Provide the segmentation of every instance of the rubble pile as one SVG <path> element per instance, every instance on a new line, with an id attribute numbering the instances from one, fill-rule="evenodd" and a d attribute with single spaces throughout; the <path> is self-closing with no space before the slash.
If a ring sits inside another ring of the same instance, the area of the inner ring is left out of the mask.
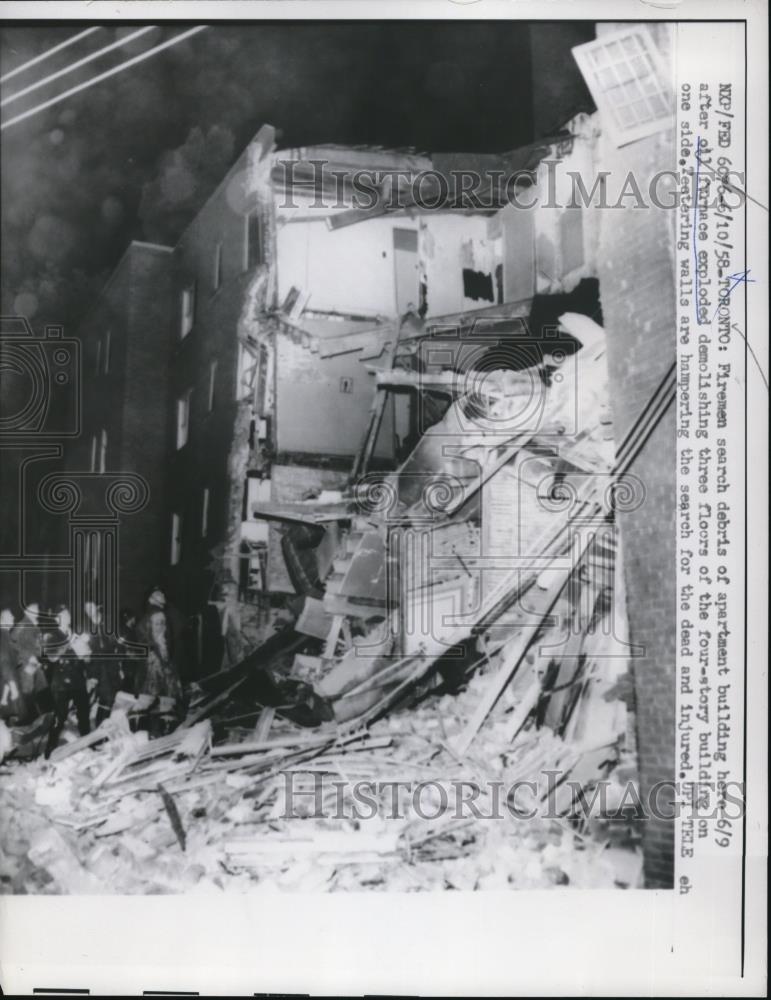
<path id="1" fill-rule="evenodd" d="M 289 635 L 277 635 L 217 679 L 216 688 L 201 685 L 180 728 L 156 739 L 131 729 L 131 705 L 122 703 L 96 731 L 57 748 L 48 763 L 6 764 L 0 791 L 5 818 L 0 877 L 5 892 L 165 892 L 287 888 L 326 891 L 354 888 L 417 890 L 561 886 L 637 886 L 640 878 L 638 834 L 624 807 L 637 776 L 621 551 L 614 521 L 620 481 L 644 427 L 615 447 L 607 404 L 603 330 L 586 317 L 568 314 L 561 321 L 582 347 L 554 370 L 500 371 L 458 380 L 421 373 L 425 386 L 448 389 L 450 402 L 396 472 L 368 477 L 364 461 L 349 494 L 260 507 L 260 515 L 289 525 L 312 526 L 327 555 L 306 576 L 323 582 L 306 593 Z M 273 697 L 258 704 L 247 728 L 232 714 L 257 676 L 270 677 Z M 603 782 L 603 816 L 577 810 L 576 795 L 589 794 Z M 520 420 L 524 385 L 541 416 L 536 422 Z M 381 385 L 406 381 L 385 373 Z"/>
<path id="2" fill-rule="evenodd" d="M 465 758 L 459 758 L 452 748 L 481 697 L 489 674 L 481 673 L 460 696 L 445 694 L 376 722 L 368 730 L 343 733 L 331 725 L 308 731 L 279 724 L 267 740 L 212 746 L 209 720 L 155 741 L 131 732 L 118 712 L 97 731 L 103 742 L 93 749 L 82 739 L 63 745 L 48 764 L 36 761 L 7 770 L 0 785 L 4 821 L 0 877 L 5 892 L 72 893 L 146 893 L 288 889 L 327 891 L 355 888 L 417 890 L 637 885 L 641 865 L 634 825 L 625 820 L 572 822 L 560 815 L 569 803 L 556 801 L 553 816 L 522 819 L 500 802 L 498 812 L 491 801 L 497 780 L 503 792 L 521 775 L 578 764 L 581 752 L 546 729 L 528 731 L 510 742 L 511 717 L 519 701 L 514 691 L 505 697 Z M 483 791 L 475 803 L 479 818 L 453 800 L 468 794 L 471 783 Z M 378 809 L 350 797 L 357 782 L 364 782 Z M 410 807 L 421 784 L 419 815 Z M 318 802 L 324 802 L 324 819 L 313 815 Z"/>

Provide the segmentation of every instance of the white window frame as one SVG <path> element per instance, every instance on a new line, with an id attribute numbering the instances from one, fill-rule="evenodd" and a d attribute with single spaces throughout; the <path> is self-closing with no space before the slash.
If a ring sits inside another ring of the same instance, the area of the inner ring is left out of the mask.
<path id="1" fill-rule="evenodd" d="M 189 438 L 191 399 L 192 390 L 188 390 L 177 399 L 177 410 L 176 414 L 177 418 L 176 429 L 176 447 L 178 451 L 185 446 Z"/>
<path id="2" fill-rule="evenodd" d="M 641 25 L 630 26 L 622 30 L 602 35 L 595 40 L 573 48 L 572 53 L 601 115 L 603 127 L 618 147 L 675 126 L 675 106 L 671 68 L 667 66 L 649 30 Z M 635 108 L 650 115 L 644 120 L 634 120 Z M 614 98 L 614 94 L 625 99 L 620 103 Z"/>
<path id="3" fill-rule="evenodd" d="M 205 539 L 208 535 L 209 509 L 210 503 L 210 491 L 208 487 L 204 487 L 202 493 L 201 524 L 201 537 Z"/>
<path id="4" fill-rule="evenodd" d="M 180 514 L 174 512 L 172 515 L 171 540 L 170 565 L 177 566 L 181 559 L 182 549 L 182 540 L 181 536 L 182 528 L 182 520 Z"/>
<path id="5" fill-rule="evenodd" d="M 180 296 L 180 339 L 184 339 L 193 329 L 195 318 L 195 282 L 182 289 Z"/>

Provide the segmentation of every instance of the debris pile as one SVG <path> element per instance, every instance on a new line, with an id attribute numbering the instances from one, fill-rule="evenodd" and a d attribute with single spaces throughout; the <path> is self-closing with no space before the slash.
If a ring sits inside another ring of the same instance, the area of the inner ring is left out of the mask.
<path id="1" fill-rule="evenodd" d="M 508 691 L 467 755 L 460 757 L 453 748 L 483 696 L 489 675 L 479 674 L 460 695 L 445 694 L 377 721 L 366 732 L 329 725 L 310 731 L 280 723 L 268 738 L 212 746 L 209 720 L 154 741 L 130 731 L 118 712 L 97 731 L 101 744 L 76 739 L 60 748 L 47 764 L 36 760 L 4 774 L 0 790 L 4 818 L 0 878 L 5 892 L 70 893 L 147 893 L 283 889 L 330 891 L 355 888 L 418 890 L 638 885 L 641 864 L 634 824 L 620 814 L 615 820 L 564 818 L 571 803 L 557 798 L 547 814 L 527 818 L 534 799 L 523 796 L 521 817 L 504 796 L 518 778 L 552 770 L 579 774 L 582 750 L 545 729 L 527 731 L 512 743 L 509 734 L 518 696 Z"/>
<path id="2" fill-rule="evenodd" d="M 293 623 L 229 670 L 201 682 L 182 727 L 158 740 L 133 731 L 123 707 L 91 734 L 58 747 L 48 763 L 6 764 L 0 788 L 4 818 L 0 879 L 6 892 L 164 892 L 286 888 L 315 890 L 638 886 L 641 861 L 628 792 L 637 776 L 621 549 L 613 518 L 629 487 L 620 479 L 645 438 L 644 423 L 615 447 L 607 404 L 603 330 L 586 317 L 569 314 L 561 322 L 582 348 L 553 367 L 425 378 L 419 391 L 447 390 L 449 401 L 397 472 L 367 476 L 365 447 L 350 494 L 279 505 L 263 503 L 257 513 L 286 525 L 314 526 L 313 538 L 328 551 L 320 595 L 314 583 Z M 602 816 L 576 807 L 602 785 Z M 406 372 L 379 376 L 381 387 L 409 380 Z M 539 409 L 538 421 L 521 420 L 523 401 Z"/>

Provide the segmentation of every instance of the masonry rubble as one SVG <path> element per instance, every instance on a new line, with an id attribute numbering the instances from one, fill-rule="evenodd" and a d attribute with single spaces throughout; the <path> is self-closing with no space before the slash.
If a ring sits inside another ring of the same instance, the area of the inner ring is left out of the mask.
<path id="1" fill-rule="evenodd" d="M 4 760 L 0 796 L 7 820 L 0 845 L 0 887 L 16 892 L 162 892 L 292 888 L 312 890 L 640 886 L 640 833 L 627 805 L 637 784 L 635 731 L 621 546 L 614 515 L 631 499 L 623 477 L 648 432 L 645 422 L 615 442 L 608 403 L 604 330 L 571 306 L 569 296 L 596 273 L 596 221 L 592 213 L 513 212 L 506 206 L 494 212 L 407 214 L 417 240 L 421 298 L 396 320 L 374 307 L 367 316 L 336 311 L 338 305 L 293 286 L 280 297 L 275 269 L 258 272 L 247 290 L 238 322 L 243 381 L 253 393 L 240 397 L 227 464 L 233 488 L 213 601 L 221 617 L 226 666 L 191 687 L 187 717 L 178 729 L 151 741 L 136 720 L 166 707 L 120 694 L 111 717 L 86 738 L 69 731 L 48 762 Z M 353 355 L 374 388 L 371 411 L 349 474 L 299 500 L 250 488 L 244 520 L 240 485 L 261 482 L 272 464 L 264 413 L 281 418 L 275 374 L 281 365 L 313 364 Z M 534 186 L 542 193 L 556 178 L 562 203 L 570 200 L 565 171 L 550 173 L 549 160 L 580 168 L 592 159 L 597 116 L 580 115 L 562 137 L 521 152 L 516 165 L 534 169 Z M 296 596 L 277 603 L 243 600 L 238 561 L 277 543 Z M 388 400 L 406 392 L 419 416 L 387 472 L 375 460 Z M 525 325 L 538 303 L 532 293 L 565 303 L 555 344 L 529 353 Z M 269 129 L 254 143 L 248 193 L 266 198 L 277 168 Z M 302 205 L 277 215 L 277 247 L 308 238 Z M 369 224 L 388 213 L 385 196 L 371 211 L 330 211 L 329 230 Z M 576 812 L 576 790 L 590 796 L 603 781 L 610 817 Z M 536 815 L 523 820 L 510 791 L 517 782 L 536 782 Z M 450 170 L 453 157 L 409 157 L 410 168 Z M 354 791 L 362 782 L 375 788 L 365 819 Z M 459 333 L 482 344 L 482 351 L 458 352 Z M 305 151 L 297 151 L 294 176 L 302 185 Z M 516 255 L 532 243 L 541 265 Z M 265 386 L 259 411 L 253 403 L 260 378 Z M 497 296 L 495 307 L 480 307 L 480 296 Z M 358 152 L 340 152 L 355 165 Z"/>
<path id="2" fill-rule="evenodd" d="M 612 807 L 623 803 L 636 766 L 621 548 L 613 513 L 624 501 L 618 480 L 639 444 L 634 433 L 615 443 L 607 399 L 604 330 L 586 316 L 565 312 L 559 329 L 572 350 L 514 370 L 421 364 L 420 345 L 442 332 L 413 314 L 399 322 L 393 351 L 374 361 L 376 392 L 371 419 L 347 487 L 296 502 L 255 501 L 252 514 L 281 526 L 299 595 L 248 636 L 233 596 L 222 601 L 223 628 L 237 631 L 231 665 L 193 685 L 186 722 L 168 735 L 150 741 L 131 721 L 152 707 L 122 696 L 108 721 L 85 738 L 68 737 L 47 762 L 5 763 L 0 792 L 5 817 L 0 878 L 10 891 L 73 892 L 222 891 L 231 889 L 476 888 L 639 885 L 641 866 L 638 830 L 623 807 L 613 817 L 577 815 L 574 794 L 607 780 Z M 393 473 L 368 470 L 387 393 L 406 389 L 416 393 L 427 423 L 410 453 Z M 479 807 L 490 807 L 494 789 L 559 773 L 537 815 L 525 822 L 508 807 L 496 822 L 464 806 L 462 788 L 474 788 Z M 358 814 L 352 791 L 358 781 L 378 788 L 366 819 Z M 430 818 L 409 808 L 409 795 L 420 784 Z"/>

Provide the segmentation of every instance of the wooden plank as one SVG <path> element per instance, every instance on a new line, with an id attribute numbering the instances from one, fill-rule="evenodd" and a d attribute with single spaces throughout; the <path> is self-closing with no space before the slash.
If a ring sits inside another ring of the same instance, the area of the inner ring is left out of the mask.
<path id="1" fill-rule="evenodd" d="M 333 659 L 335 655 L 337 644 L 345 617 L 341 614 L 337 614 L 333 616 L 332 623 L 326 641 L 323 656 L 326 659 Z"/>
<path id="2" fill-rule="evenodd" d="M 279 749 L 313 745 L 321 745 L 335 742 L 336 733 L 332 731 L 328 734 L 319 734 L 307 735 L 301 732 L 286 736 L 277 736 L 269 740 L 258 741 L 254 740 L 231 744 L 223 744 L 212 748 L 210 756 L 216 758 L 224 756 L 243 755 Z"/>
<path id="3" fill-rule="evenodd" d="M 370 415 L 366 432 L 359 449 L 356 454 L 349 478 L 351 483 L 365 474 L 374 451 L 378 435 L 382 422 L 387 400 L 387 393 L 384 389 L 376 388 L 370 411 Z M 386 354 L 384 368 L 392 370 L 399 344 L 402 323 L 400 322 Z"/>
<path id="4" fill-rule="evenodd" d="M 537 704 L 541 693 L 541 680 L 536 676 L 525 691 L 519 704 L 508 721 L 506 738 L 512 742 Z"/>
<path id="5" fill-rule="evenodd" d="M 524 629 L 513 642 L 511 650 L 505 653 L 501 667 L 492 678 L 474 714 L 454 744 L 455 752 L 462 756 L 466 753 L 477 733 L 521 662 L 522 658 L 536 637 L 536 630 Z M 544 597 L 543 616 L 548 615 L 570 576 L 578 567 L 581 557 L 593 538 L 588 532 L 582 540 L 580 552 L 576 552 L 576 557 L 567 568 L 557 571 Z"/>
<path id="6" fill-rule="evenodd" d="M 99 727 L 86 736 L 81 737 L 55 749 L 52 753 L 50 757 L 51 762 L 55 763 L 64 759 L 84 749 L 86 749 L 106 739 L 110 739 L 113 734 L 109 730 Z"/>
<path id="7" fill-rule="evenodd" d="M 255 741 L 260 742 L 265 741 L 267 737 L 275 716 L 275 708 L 267 705 L 261 712 L 255 727 L 254 735 Z"/>
<path id="8" fill-rule="evenodd" d="M 191 727 L 204 718 L 213 709 L 218 705 L 226 701 L 229 696 L 240 686 L 246 681 L 247 677 L 243 676 L 214 698 L 209 701 L 181 723 L 179 729 L 186 729 Z"/>

